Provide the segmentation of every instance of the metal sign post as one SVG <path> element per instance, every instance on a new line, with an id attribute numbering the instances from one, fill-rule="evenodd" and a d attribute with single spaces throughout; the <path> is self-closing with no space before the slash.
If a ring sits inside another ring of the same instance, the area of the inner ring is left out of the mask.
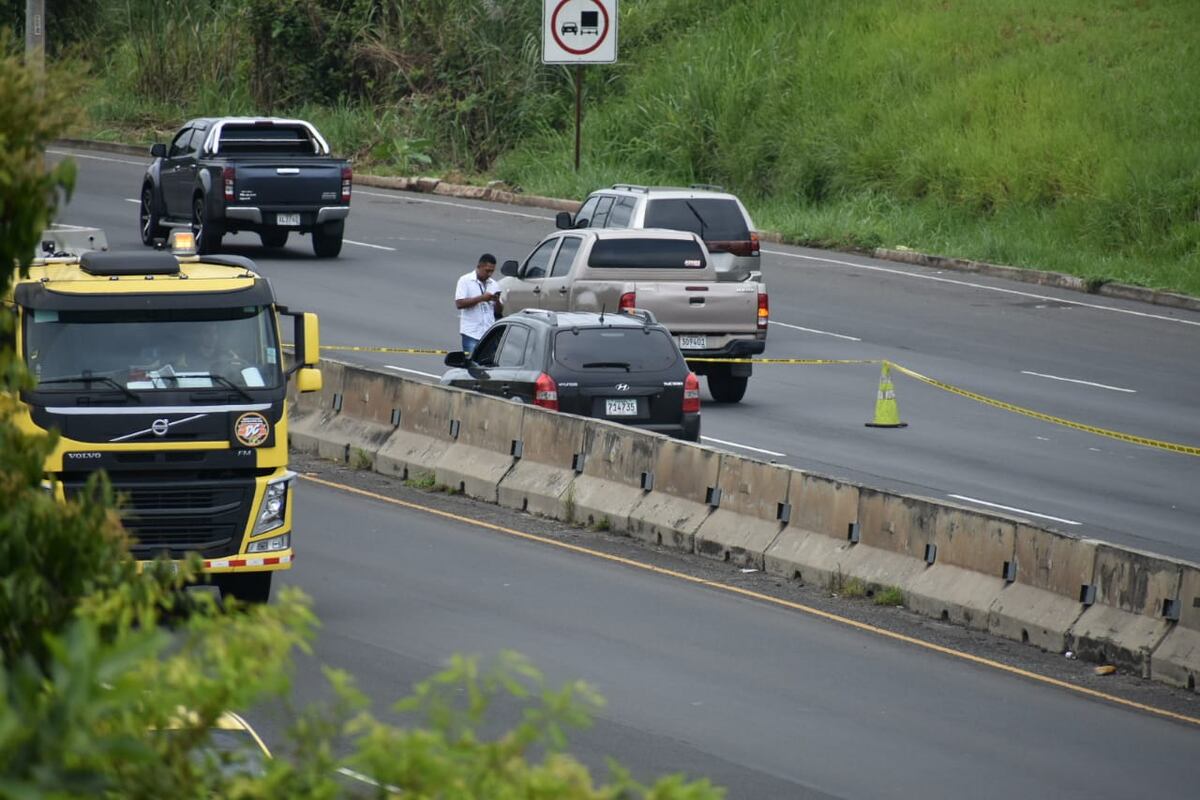
<path id="1" fill-rule="evenodd" d="M 544 0 L 543 27 L 543 64 L 574 64 L 575 112 L 575 170 L 579 171 L 580 161 L 582 109 L 582 65 L 589 63 L 615 63 L 617 59 L 617 12 L 618 0 Z"/>

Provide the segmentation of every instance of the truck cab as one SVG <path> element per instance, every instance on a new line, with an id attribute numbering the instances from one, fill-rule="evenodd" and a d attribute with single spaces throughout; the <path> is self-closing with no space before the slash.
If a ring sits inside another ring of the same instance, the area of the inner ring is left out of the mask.
<path id="1" fill-rule="evenodd" d="M 121 516 L 138 560 L 179 560 L 194 552 L 201 556 L 204 570 L 223 593 L 253 602 L 268 601 L 273 572 L 290 568 L 294 557 L 292 496 L 295 474 L 287 468 L 287 384 L 293 380 L 300 392 L 320 390 L 318 322 L 314 314 L 293 312 L 277 304 L 272 287 L 248 259 L 234 256 L 196 257 L 188 246 L 190 232 L 181 232 L 176 252 L 110 252 L 93 249 L 76 255 L 49 248 L 53 255 L 35 260 L 27 276 L 17 280 L 4 302 L 16 316 L 16 351 L 31 376 L 31 386 L 21 391 L 16 423 L 27 433 L 59 432 L 57 443 L 45 465 L 49 489 L 62 499 L 81 495 L 94 472 L 105 470 L 119 499 Z M 280 333 L 280 316 L 292 317 L 295 356 L 288 365 Z"/>

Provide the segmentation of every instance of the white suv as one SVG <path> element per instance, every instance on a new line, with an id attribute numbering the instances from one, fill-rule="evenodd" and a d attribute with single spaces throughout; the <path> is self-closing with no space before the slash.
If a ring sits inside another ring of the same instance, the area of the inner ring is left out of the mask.
<path id="1" fill-rule="evenodd" d="M 759 240 L 748 212 L 736 196 L 725 192 L 719 186 L 695 185 L 688 188 L 650 187 L 627 184 L 615 184 L 609 189 L 598 190 L 588 196 L 574 216 L 562 211 L 556 217 L 557 228 L 663 228 L 692 232 L 705 241 L 719 281 L 761 280 Z"/>

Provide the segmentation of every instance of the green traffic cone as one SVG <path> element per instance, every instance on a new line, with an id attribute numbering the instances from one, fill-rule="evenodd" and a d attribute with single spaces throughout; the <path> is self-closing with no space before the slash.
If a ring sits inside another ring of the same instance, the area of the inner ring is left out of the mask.
<path id="1" fill-rule="evenodd" d="M 906 427 L 908 423 L 900 422 L 898 407 L 896 400 L 894 388 L 890 376 L 890 362 L 884 361 L 882 365 L 880 380 L 875 409 L 874 420 L 864 424 L 869 427 L 896 428 Z"/>

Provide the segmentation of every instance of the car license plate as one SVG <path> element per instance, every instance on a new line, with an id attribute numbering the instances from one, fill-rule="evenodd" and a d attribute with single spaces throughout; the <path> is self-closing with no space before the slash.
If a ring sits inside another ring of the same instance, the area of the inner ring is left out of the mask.
<path id="1" fill-rule="evenodd" d="M 605 404 L 605 412 L 607 416 L 635 416 L 637 413 L 637 400 L 633 398 L 623 398 L 621 399 L 606 399 Z"/>
<path id="2" fill-rule="evenodd" d="M 679 347 L 682 349 L 707 349 L 707 337 L 704 335 L 695 335 L 691 336 L 681 335 L 679 338 Z"/>
<path id="3" fill-rule="evenodd" d="M 290 213 L 288 214 L 277 214 L 277 225 L 281 226 L 296 227 L 300 227 L 300 213 Z"/>

